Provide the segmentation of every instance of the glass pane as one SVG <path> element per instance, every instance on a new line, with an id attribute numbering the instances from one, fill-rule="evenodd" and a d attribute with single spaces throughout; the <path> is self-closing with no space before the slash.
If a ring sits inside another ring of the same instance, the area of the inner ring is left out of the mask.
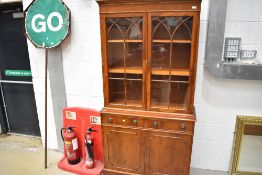
<path id="1" fill-rule="evenodd" d="M 191 39 L 192 27 L 192 17 L 185 16 L 183 17 L 179 16 L 173 17 L 175 16 L 171 16 L 167 17 L 153 17 L 152 20 L 152 38 L 156 40 L 156 39 L 161 40 L 181 39 L 185 40 L 189 40 Z"/>
<path id="2" fill-rule="evenodd" d="M 189 87 L 188 85 L 189 81 L 188 77 L 177 76 L 173 76 L 163 75 L 165 76 L 159 75 L 152 75 L 151 90 L 151 106 L 154 107 L 169 108 L 186 109 L 188 102 L 188 95 Z"/>
<path id="3" fill-rule="evenodd" d="M 151 89 L 151 106 L 156 107 L 168 107 L 169 101 L 169 87 L 168 76 L 160 76 L 154 75 L 152 76 Z"/>
<path id="4" fill-rule="evenodd" d="M 185 109 L 187 108 L 188 100 L 189 85 L 188 84 L 188 77 L 176 77 L 174 82 L 171 82 L 171 86 L 170 101 L 170 106 L 171 108 L 174 107 L 178 109 Z"/>
<path id="5" fill-rule="evenodd" d="M 109 99 L 110 103 L 111 103 L 134 106 L 142 106 L 142 75 L 140 74 L 120 74 L 110 73 L 109 76 Z"/>
<path id="6" fill-rule="evenodd" d="M 181 44 L 173 43 L 172 50 L 172 69 L 189 69 L 190 67 L 191 48 L 191 44 Z"/>
<path id="7" fill-rule="evenodd" d="M 126 92 L 127 90 L 126 97 L 126 104 L 129 105 L 136 105 L 141 106 L 142 98 L 142 75 L 132 74 L 127 74 L 126 77 Z"/>
<path id="8" fill-rule="evenodd" d="M 159 69 L 166 68 L 170 68 L 170 43 L 152 43 L 152 59 L 151 64 L 152 68 Z"/>
<path id="9" fill-rule="evenodd" d="M 167 18 L 163 17 L 153 17 L 152 20 L 152 33 L 153 39 L 168 39 L 172 38 L 170 36 L 169 29 L 167 25 L 165 19 Z"/>
<path id="10" fill-rule="evenodd" d="M 129 18 L 129 20 L 132 20 L 132 23 L 129 30 L 127 32 L 126 38 L 129 39 L 142 39 L 143 26 L 143 22 L 142 18 Z"/>
<path id="11" fill-rule="evenodd" d="M 192 32 L 192 19 L 194 18 L 190 17 L 183 17 L 181 20 L 180 24 L 176 30 L 173 34 L 173 35 L 172 39 L 177 40 L 191 40 Z"/>
<path id="12" fill-rule="evenodd" d="M 189 69 L 190 67 L 191 46 L 191 44 L 181 44 L 173 43 L 172 46 L 172 55 L 171 55 L 170 50 L 171 44 L 169 43 L 152 43 L 152 61 L 151 65 L 153 69 Z M 170 61 L 170 55 L 172 58 Z M 172 65 L 171 67 L 169 66 Z"/>
<path id="13" fill-rule="evenodd" d="M 124 74 L 109 74 L 109 101 L 112 103 L 121 104 L 125 104 L 125 89 Z"/>
<path id="14" fill-rule="evenodd" d="M 124 67 L 124 43 L 108 43 L 108 48 L 107 52 L 108 58 L 108 66 L 109 68 L 118 67 Z"/>
<path id="15" fill-rule="evenodd" d="M 133 39 L 142 39 L 142 18 L 140 17 L 134 17 L 130 18 L 126 17 L 128 18 L 108 18 L 106 19 L 107 37 L 108 40 L 114 40 Z"/>
<path id="16" fill-rule="evenodd" d="M 142 54 L 143 44 L 141 43 L 126 43 L 125 46 L 126 54 L 126 58 L 125 67 L 142 67 Z"/>

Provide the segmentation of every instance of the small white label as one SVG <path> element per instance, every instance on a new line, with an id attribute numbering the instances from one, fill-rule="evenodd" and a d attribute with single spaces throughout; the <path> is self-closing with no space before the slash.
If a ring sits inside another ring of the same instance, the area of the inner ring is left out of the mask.
<path id="1" fill-rule="evenodd" d="M 20 12 L 18 13 L 13 13 L 13 18 L 24 18 L 24 13 Z"/>
<path id="2" fill-rule="evenodd" d="M 97 125 L 101 125 L 101 117 L 99 116 L 90 116 L 90 123 L 93 124 Z"/>
<path id="3" fill-rule="evenodd" d="M 192 6 L 193 11 L 194 10 L 197 9 L 197 6 Z"/>
<path id="4" fill-rule="evenodd" d="M 72 140 L 73 150 L 77 150 L 78 148 L 78 143 L 77 138 L 76 138 Z"/>
<path id="5" fill-rule="evenodd" d="M 65 112 L 66 114 L 66 118 L 72 120 L 76 120 L 76 112 L 67 111 Z"/>

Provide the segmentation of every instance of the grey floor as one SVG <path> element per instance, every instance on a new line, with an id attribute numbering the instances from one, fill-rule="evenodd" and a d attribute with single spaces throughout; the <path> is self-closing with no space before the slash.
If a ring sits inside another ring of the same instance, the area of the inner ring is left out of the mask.
<path id="1" fill-rule="evenodd" d="M 228 175 L 228 172 L 216 171 L 207 170 L 194 168 L 191 168 L 190 173 L 190 175 Z"/>
<path id="2" fill-rule="evenodd" d="M 62 153 L 52 150 L 48 150 L 48 168 L 46 169 L 43 168 L 44 164 L 44 154 L 40 138 L 33 138 L 21 136 L 11 135 L 12 136 L 4 135 L 0 135 L 0 175 L 24 175 L 22 174 L 30 175 L 34 175 L 38 174 L 45 175 L 75 175 L 58 169 L 56 163 L 62 158 Z M 193 168 L 191 168 L 190 175 L 227 175 L 226 172 L 213 171 Z M 15 164 L 15 169 L 14 167 Z"/>

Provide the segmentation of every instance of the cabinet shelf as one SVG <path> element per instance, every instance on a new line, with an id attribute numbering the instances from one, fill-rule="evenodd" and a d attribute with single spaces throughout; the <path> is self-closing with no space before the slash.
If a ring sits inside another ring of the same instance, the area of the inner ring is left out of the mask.
<path id="1" fill-rule="evenodd" d="M 170 69 L 172 70 L 168 69 L 152 69 L 151 71 L 152 75 L 168 75 L 183 76 L 190 76 L 190 70 L 188 69 Z"/>
<path id="2" fill-rule="evenodd" d="M 142 74 L 143 70 L 142 72 L 142 68 L 132 67 L 127 67 L 129 68 L 125 67 L 119 67 L 115 68 L 109 68 L 108 71 L 110 73 L 121 73 L 136 74 Z"/>
<path id="3" fill-rule="evenodd" d="M 151 107 L 153 109 L 158 109 L 156 108 L 164 109 L 179 110 L 186 110 L 187 108 L 188 107 L 184 104 L 172 103 L 168 103 L 170 104 L 166 103 L 154 102 Z"/>
<path id="4" fill-rule="evenodd" d="M 109 105 L 113 105 L 128 106 L 133 106 L 140 107 L 142 106 L 141 102 L 142 104 L 141 100 L 127 100 L 126 103 L 124 99 L 115 99 L 109 103 L 111 104 Z"/>
<path id="5" fill-rule="evenodd" d="M 168 83 L 180 83 L 183 84 L 181 83 L 185 84 L 189 84 L 189 81 L 179 81 L 165 80 L 152 80 L 150 81 L 155 82 Z"/>
<path id="6" fill-rule="evenodd" d="M 190 40 L 152 40 L 153 43 L 182 43 L 183 44 L 192 43 L 192 41 Z"/>
<path id="7" fill-rule="evenodd" d="M 142 40 L 137 40 L 127 39 L 125 40 L 107 40 L 107 42 L 112 43 L 124 43 L 122 42 L 131 43 L 141 43 L 144 41 Z"/>
<path id="8" fill-rule="evenodd" d="M 184 76 L 190 76 L 190 70 L 188 69 L 157 69 L 152 69 L 151 71 L 152 75 L 167 75 Z M 109 68 L 108 71 L 110 73 L 120 73 L 137 74 L 141 74 L 143 73 L 142 68 L 137 68 L 131 67 L 127 68 L 123 67 L 118 67 L 116 68 Z"/>

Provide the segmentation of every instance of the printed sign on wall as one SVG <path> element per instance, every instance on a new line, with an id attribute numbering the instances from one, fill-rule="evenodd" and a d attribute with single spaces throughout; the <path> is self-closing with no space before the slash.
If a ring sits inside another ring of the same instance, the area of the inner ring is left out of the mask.
<path id="1" fill-rule="evenodd" d="M 224 55 L 224 61 L 228 62 L 232 62 L 236 61 L 237 58 L 239 58 L 240 50 L 240 48 L 241 38 L 225 38 L 225 42 Z"/>

